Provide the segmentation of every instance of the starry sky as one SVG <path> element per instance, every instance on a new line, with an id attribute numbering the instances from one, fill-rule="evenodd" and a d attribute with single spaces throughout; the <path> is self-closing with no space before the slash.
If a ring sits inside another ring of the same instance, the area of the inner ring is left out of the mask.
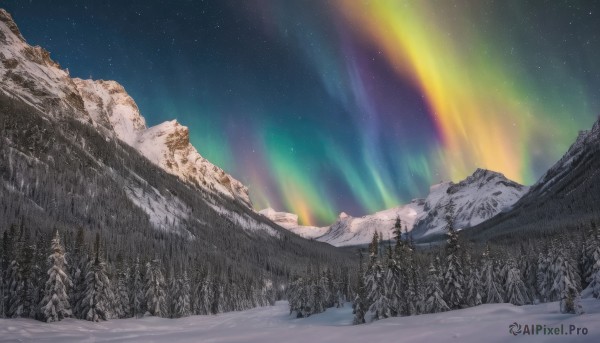
<path id="1" fill-rule="evenodd" d="M 29 43 L 44 46 L 55 60 L 77 77 L 116 80 L 133 96 L 150 126 L 174 118 L 190 128 L 191 141 L 202 155 L 248 185 L 256 209 L 270 207 L 298 214 L 302 224 L 329 225 L 342 210 L 357 216 L 396 206 L 427 194 L 430 185 L 445 180 L 459 181 L 480 167 L 498 171 L 516 181 L 531 185 L 565 152 L 580 130 L 589 128 L 600 113 L 600 3 L 592 1 L 528 1 L 446 0 L 442 1 L 362 0 L 265 0 L 163 1 L 7 0 L 0 5 L 10 11 Z"/>

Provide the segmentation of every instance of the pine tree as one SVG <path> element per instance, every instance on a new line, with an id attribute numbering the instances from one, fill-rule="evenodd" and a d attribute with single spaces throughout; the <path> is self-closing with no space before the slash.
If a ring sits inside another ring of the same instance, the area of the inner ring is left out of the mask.
<path id="1" fill-rule="evenodd" d="M 188 276 L 187 271 L 184 270 L 182 277 L 177 278 L 175 290 L 174 303 L 174 317 L 176 318 L 185 317 L 190 315 L 190 285 Z"/>
<path id="2" fill-rule="evenodd" d="M 8 285 L 7 289 L 8 293 L 7 309 L 6 316 L 10 318 L 22 317 L 24 311 L 23 304 L 23 298 L 25 289 L 25 280 L 20 262 L 22 257 L 22 248 L 24 244 L 23 239 L 23 228 L 21 227 L 19 231 L 15 233 L 12 250 L 13 255 L 6 274 L 6 281 Z"/>
<path id="3" fill-rule="evenodd" d="M 51 266 L 47 273 L 48 277 L 45 286 L 45 295 L 40 305 L 43 316 L 46 322 L 50 322 L 59 321 L 72 315 L 67 292 L 67 288 L 71 286 L 72 284 L 65 270 L 67 265 L 64 254 L 64 251 L 60 241 L 58 230 L 57 229 L 51 242 L 51 249 L 52 253 L 48 258 Z"/>
<path id="4" fill-rule="evenodd" d="M 511 260 L 508 264 L 510 267 L 507 274 L 506 287 L 505 285 L 506 293 L 506 300 L 511 304 L 519 306 L 524 305 L 530 303 L 530 298 L 528 294 L 527 289 L 521 279 L 521 274 L 516 266 L 515 262 Z"/>
<path id="5" fill-rule="evenodd" d="M 72 255 L 73 258 L 71 268 L 71 277 L 73 284 L 72 291 L 70 296 L 71 302 L 73 305 L 73 314 L 76 318 L 85 319 L 83 300 L 85 296 L 86 288 L 86 276 L 89 270 L 89 259 L 85 245 L 85 237 L 83 228 L 81 227 L 77 230 L 74 251 Z"/>
<path id="6" fill-rule="evenodd" d="M 424 305 L 422 306 L 424 313 L 433 313 L 442 312 L 450 310 L 450 309 L 444 299 L 443 291 L 440 286 L 440 277 L 438 272 L 433 263 L 430 263 L 428 271 L 427 286 Z"/>
<path id="7" fill-rule="evenodd" d="M 130 268 L 126 265 L 121 265 L 117 272 L 117 281 L 115 298 L 116 300 L 115 307 L 115 311 L 118 318 L 128 318 L 132 316 L 129 294 L 130 274 Z"/>
<path id="8" fill-rule="evenodd" d="M 484 254 L 484 262 L 482 268 L 482 282 L 483 290 L 485 297 L 485 303 L 504 303 L 502 288 L 498 281 L 498 270 L 496 264 L 494 260 L 490 254 L 489 247 L 486 247 L 486 250 Z"/>
<path id="9" fill-rule="evenodd" d="M 556 299 L 560 300 L 561 313 L 578 313 L 579 282 L 579 275 L 578 275 L 573 261 L 566 255 L 562 249 L 555 249 L 554 251 L 556 255 L 551 268 L 555 277 L 550 292 L 550 296 L 552 300 Z"/>
<path id="10" fill-rule="evenodd" d="M 545 302 L 550 301 L 550 291 L 554 277 L 552 275 L 550 268 L 550 263 L 548 255 L 541 252 L 538 257 L 537 278 L 537 290 L 540 297 L 540 302 Z"/>
<path id="11" fill-rule="evenodd" d="M 110 319 L 111 315 L 111 308 L 114 301 L 114 297 L 106 270 L 106 265 L 102 260 L 100 254 L 100 239 L 99 234 L 96 234 L 95 253 L 95 258 L 85 279 L 86 285 L 85 294 L 83 300 L 83 318 L 87 320 L 96 322 Z"/>
<path id="12" fill-rule="evenodd" d="M 448 234 L 448 239 L 446 249 L 446 269 L 443 277 L 444 287 L 443 289 L 446 303 L 452 309 L 457 309 L 463 307 L 464 301 L 464 277 L 462 269 L 460 251 L 460 246 L 458 240 L 458 234 L 454 227 L 454 204 L 451 200 L 446 209 L 446 218 Z"/>
<path id="13" fill-rule="evenodd" d="M 165 281 L 161 269 L 160 261 L 156 259 L 146 264 L 146 281 L 145 294 L 146 308 L 150 315 L 160 317 L 165 315 L 166 297 L 164 289 L 165 287 Z"/>
<path id="14" fill-rule="evenodd" d="M 141 273 L 141 268 L 140 261 L 138 256 L 135 261 L 131 279 L 130 295 L 131 303 L 132 304 L 131 309 L 132 315 L 138 318 L 142 317 L 145 311 L 145 299 L 144 284 Z"/>
<path id="15" fill-rule="evenodd" d="M 374 234 L 370 249 L 370 263 L 365 278 L 367 293 L 367 298 L 369 301 L 369 310 L 373 315 L 373 320 L 376 320 L 389 317 L 391 314 L 391 303 L 387 297 L 385 286 L 384 273 L 383 269 L 379 260 L 379 237 L 376 231 Z"/>
<path id="16" fill-rule="evenodd" d="M 359 266 L 357 278 L 356 293 L 353 305 L 353 310 L 354 316 L 353 321 L 353 325 L 365 324 L 365 315 L 367 308 L 365 304 L 366 294 L 366 288 L 364 282 L 363 261 L 363 257 L 362 250 L 359 249 Z"/>
<path id="17" fill-rule="evenodd" d="M 482 298 L 481 277 L 477 268 L 471 265 L 469 269 L 469 272 L 467 280 L 466 290 L 466 294 L 465 298 L 467 306 L 472 307 L 477 306 L 482 304 Z"/>

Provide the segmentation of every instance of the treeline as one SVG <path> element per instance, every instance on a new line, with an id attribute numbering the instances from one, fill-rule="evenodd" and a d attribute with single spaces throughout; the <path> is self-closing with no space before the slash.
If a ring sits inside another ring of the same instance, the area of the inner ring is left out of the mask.
<path id="1" fill-rule="evenodd" d="M 352 286 L 354 325 L 384 318 L 441 312 L 475 306 L 485 303 L 508 303 L 519 305 L 558 301 L 562 313 L 583 313 L 579 303 L 581 291 L 585 289 L 595 297 L 600 299 L 600 231 L 594 223 L 589 224 L 582 235 L 569 233 L 526 240 L 510 245 L 478 245 L 465 241 L 453 228 L 453 205 L 449 204 L 446 215 L 448 239 L 444 247 L 416 248 L 409 233 L 402 232 L 402 224 L 398 218 L 395 225 L 395 243 L 384 243 L 376 232 L 368 249 L 368 260 L 363 262 L 362 251 L 355 282 Z M 295 304 L 303 302 L 297 298 L 306 299 L 307 295 L 290 288 L 290 310 L 298 310 Z M 325 309 L 321 307 L 310 306 L 309 310 L 314 314 Z M 331 306 L 331 302 L 323 304 Z"/>
<path id="2" fill-rule="evenodd" d="M 29 230 L 12 226 L 2 234 L 1 255 L 2 269 L 0 283 L 0 315 L 4 318 L 33 318 L 47 322 L 58 321 L 66 317 L 72 317 L 93 321 L 149 315 L 172 318 L 184 317 L 194 314 L 212 314 L 273 304 L 276 296 L 272 281 L 263 275 L 241 280 L 230 271 L 214 270 L 200 261 L 194 264 L 175 267 L 158 259 L 142 260 L 138 257 L 132 260 L 126 260 L 118 256 L 114 264 L 106 263 L 106 252 L 97 233 L 93 247 L 87 246 L 83 229 L 68 233 L 76 236 L 73 244 L 66 251 L 57 230 L 51 238 L 42 234 L 32 237 Z"/>

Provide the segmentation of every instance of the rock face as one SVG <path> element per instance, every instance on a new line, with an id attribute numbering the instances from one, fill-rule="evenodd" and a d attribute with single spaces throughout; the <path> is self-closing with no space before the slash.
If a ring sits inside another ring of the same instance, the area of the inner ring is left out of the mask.
<path id="1" fill-rule="evenodd" d="M 93 126 L 109 138 L 116 138 L 135 148 L 152 162 L 171 174 L 192 185 L 200 187 L 211 192 L 235 199 L 250 208 L 251 204 L 247 187 L 218 167 L 203 158 L 190 143 L 188 128 L 174 121 L 165 122 L 149 129 L 135 102 L 117 81 L 85 80 L 70 77 L 68 71 L 61 69 L 58 63 L 52 61 L 48 52 L 40 47 L 33 47 L 27 44 L 9 13 L 0 8 L 0 91 L 22 100 L 38 109 L 50 119 L 59 120 L 65 116 L 70 116 Z"/>
<path id="2" fill-rule="evenodd" d="M 413 232 L 414 238 L 420 238 L 430 235 L 443 233 L 446 225 L 445 215 L 447 206 L 452 200 L 455 205 L 455 216 L 454 220 L 455 228 L 459 230 L 476 225 L 508 209 L 514 204 L 527 192 L 528 188 L 508 179 L 499 173 L 483 169 L 477 169 L 472 175 L 457 183 L 447 182 L 434 185 L 430 188 L 430 192 L 425 201 L 423 212 L 417 219 Z"/>

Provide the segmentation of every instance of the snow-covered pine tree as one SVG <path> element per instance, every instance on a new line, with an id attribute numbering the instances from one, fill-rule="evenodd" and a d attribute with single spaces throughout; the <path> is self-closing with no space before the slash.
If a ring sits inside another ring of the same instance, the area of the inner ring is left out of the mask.
<path id="1" fill-rule="evenodd" d="M 579 311 L 577 307 L 579 295 L 579 291 L 580 283 L 576 268 L 574 263 L 569 256 L 565 253 L 563 249 L 553 249 L 555 256 L 551 269 L 554 276 L 554 280 L 550 292 L 550 297 L 551 301 L 560 300 L 560 308 L 562 313 L 576 313 Z"/>
<path id="2" fill-rule="evenodd" d="M 595 250 L 593 254 L 595 262 L 592 268 L 592 275 L 590 279 L 590 283 L 588 287 L 592 290 L 592 296 L 600 300 L 600 245 Z"/>
<path id="3" fill-rule="evenodd" d="M 6 273 L 7 293 L 8 298 L 7 301 L 7 307 L 6 316 L 9 318 L 15 318 L 23 316 L 23 301 L 25 277 L 22 273 L 22 267 L 20 263 L 22 254 L 22 248 L 24 244 L 23 239 L 23 227 L 22 227 L 14 233 L 12 252 L 12 258 L 10 262 Z"/>
<path id="4" fill-rule="evenodd" d="M 465 293 L 465 301 L 467 306 L 470 307 L 477 306 L 482 304 L 482 300 L 481 277 L 478 268 L 474 266 L 470 258 L 471 254 L 467 254 L 466 264 L 467 268 L 467 279 Z"/>
<path id="5" fill-rule="evenodd" d="M 430 263 L 428 271 L 427 286 L 424 302 L 422 306 L 424 313 L 433 313 L 442 312 L 450 310 L 450 309 L 444 299 L 443 291 L 440 286 L 440 277 L 438 272 L 433 263 Z"/>
<path id="6" fill-rule="evenodd" d="M 483 292 L 485 296 L 485 303 L 504 303 L 502 288 L 498 281 L 498 269 L 496 266 L 495 260 L 492 258 L 488 245 L 484 253 L 484 260 L 482 268 L 482 280 Z"/>
<path id="7" fill-rule="evenodd" d="M 141 266 L 139 256 L 135 260 L 133 267 L 131 281 L 131 285 L 129 293 L 131 304 L 131 311 L 133 316 L 137 318 L 142 317 L 145 311 L 145 299 L 144 284 L 141 273 Z"/>
<path id="8" fill-rule="evenodd" d="M 83 228 L 80 226 L 77 230 L 73 252 L 70 256 L 71 263 L 70 264 L 70 275 L 73 285 L 69 296 L 72 306 L 73 317 L 83 319 L 83 298 L 85 294 L 86 287 L 86 283 L 85 281 L 88 269 L 89 260 L 85 245 L 85 237 Z"/>
<path id="9" fill-rule="evenodd" d="M 537 277 L 537 291 L 540 298 L 540 302 L 545 302 L 550 301 L 550 290 L 552 287 L 553 278 L 552 273 L 550 267 L 550 261 L 548 253 L 540 252 L 538 256 Z"/>
<path id="10" fill-rule="evenodd" d="M 47 273 L 48 277 L 45 286 L 45 295 L 40 304 L 42 314 L 45 321 L 50 322 L 59 321 L 72 315 L 71 309 L 67 293 L 67 288 L 71 286 L 72 284 L 66 272 L 67 265 L 63 248 L 60 242 L 60 237 L 57 229 L 51 242 L 51 254 L 48 258 L 50 268 Z"/>
<path id="11" fill-rule="evenodd" d="M 363 256 L 362 251 L 363 250 L 359 249 L 359 266 L 357 278 L 356 293 L 353 304 L 353 312 L 354 316 L 353 321 L 353 325 L 365 324 L 365 315 L 367 308 L 365 304 L 366 294 L 366 288 L 364 283 L 363 260 Z"/>
<path id="12" fill-rule="evenodd" d="M 521 278 L 521 273 L 516 266 L 516 262 L 512 260 L 509 260 L 508 265 L 510 266 L 507 273 L 506 286 L 505 284 L 506 294 L 506 300 L 510 303 L 519 306 L 531 303 L 530 302 L 530 297 L 524 284 Z"/>
<path id="13" fill-rule="evenodd" d="M 448 237 L 446 249 L 446 268 L 443 277 L 443 281 L 444 285 L 443 290 L 446 303 L 451 309 L 458 309 L 464 306 L 464 288 L 465 282 L 462 268 L 460 246 L 458 239 L 458 234 L 454 227 L 454 222 L 455 206 L 452 199 L 446 207 L 446 213 L 445 217 L 447 224 L 446 226 Z"/>
<path id="14" fill-rule="evenodd" d="M 86 276 L 85 282 L 86 286 L 85 294 L 83 298 L 83 319 L 96 322 L 103 320 L 107 320 L 111 318 L 111 309 L 114 302 L 114 295 L 112 291 L 110 282 L 106 270 L 106 266 L 101 257 L 100 250 L 100 237 L 97 232 L 95 244 L 95 257 Z"/>
<path id="15" fill-rule="evenodd" d="M 174 311 L 173 315 L 175 318 L 186 317 L 190 315 L 190 283 L 188 275 L 187 270 L 184 270 L 183 275 L 177 279 L 176 283 L 174 299 Z"/>
<path id="16" fill-rule="evenodd" d="M 385 271 L 385 275 L 384 279 L 386 292 L 390 303 L 390 316 L 394 317 L 398 315 L 404 307 L 403 299 L 404 299 L 401 295 L 401 291 L 399 283 L 401 276 L 401 271 L 393 254 L 391 247 L 388 246 L 387 251 L 387 267 Z"/>
<path id="17" fill-rule="evenodd" d="M 581 257 L 582 283 L 584 289 L 592 280 L 594 273 L 594 266 L 598 261 L 595 256 L 595 252 L 600 246 L 600 231 L 593 220 L 590 225 L 590 228 L 587 233 L 582 242 L 583 246 Z"/>
<path id="18" fill-rule="evenodd" d="M 35 314 L 39 300 L 37 296 L 37 289 L 38 277 L 34 263 L 34 259 L 36 246 L 33 243 L 28 233 L 27 233 L 21 257 L 22 274 L 24 279 L 24 286 L 22 294 L 23 300 L 22 302 L 23 306 L 22 317 L 29 317 L 33 318 Z"/>
<path id="19" fill-rule="evenodd" d="M 366 274 L 365 281 L 370 305 L 369 310 L 373 314 L 372 319 L 376 320 L 390 317 L 392 309 L 390 300 L 387 297 L 387 293 L 385 287 L 384 271 L 379 260 L 379 237 L 377 232 L 374 234 L 370 249 L 371 253 L 369 267 Z"/>
<path id="20" fill-rule="evenodd" d="M 165 280 L 161 268 L 160 260 L 155 259 L 146 263 L 146 273 L 145 296 L 146 308 L 150 315 L 160 317 L 165 315 L 166 297 L 164 287 L 165 289 Z"/>
<path id="21" fill-rule="evenodd" d="M 539 298 L 537 291 L 537 262 L 527 251 L 522 245 L 520 249 L 519 269 L 521 272 L 521 278 L 526 287 L 527 291 L 530 296 L 531 303 L 535 303 L 535 299 Z"/>
<path id="22" fill-rule="evenodd" d="M 130 303 L 131 303 L 129 296 L 130 272 L 130 268 L 126 264 L 122 264 L 117 271 L 117 281 L 115 299 L 116 297 L 116 305 L 118 309 L 118 318 L 128 318 L 132 316 Z"/>

